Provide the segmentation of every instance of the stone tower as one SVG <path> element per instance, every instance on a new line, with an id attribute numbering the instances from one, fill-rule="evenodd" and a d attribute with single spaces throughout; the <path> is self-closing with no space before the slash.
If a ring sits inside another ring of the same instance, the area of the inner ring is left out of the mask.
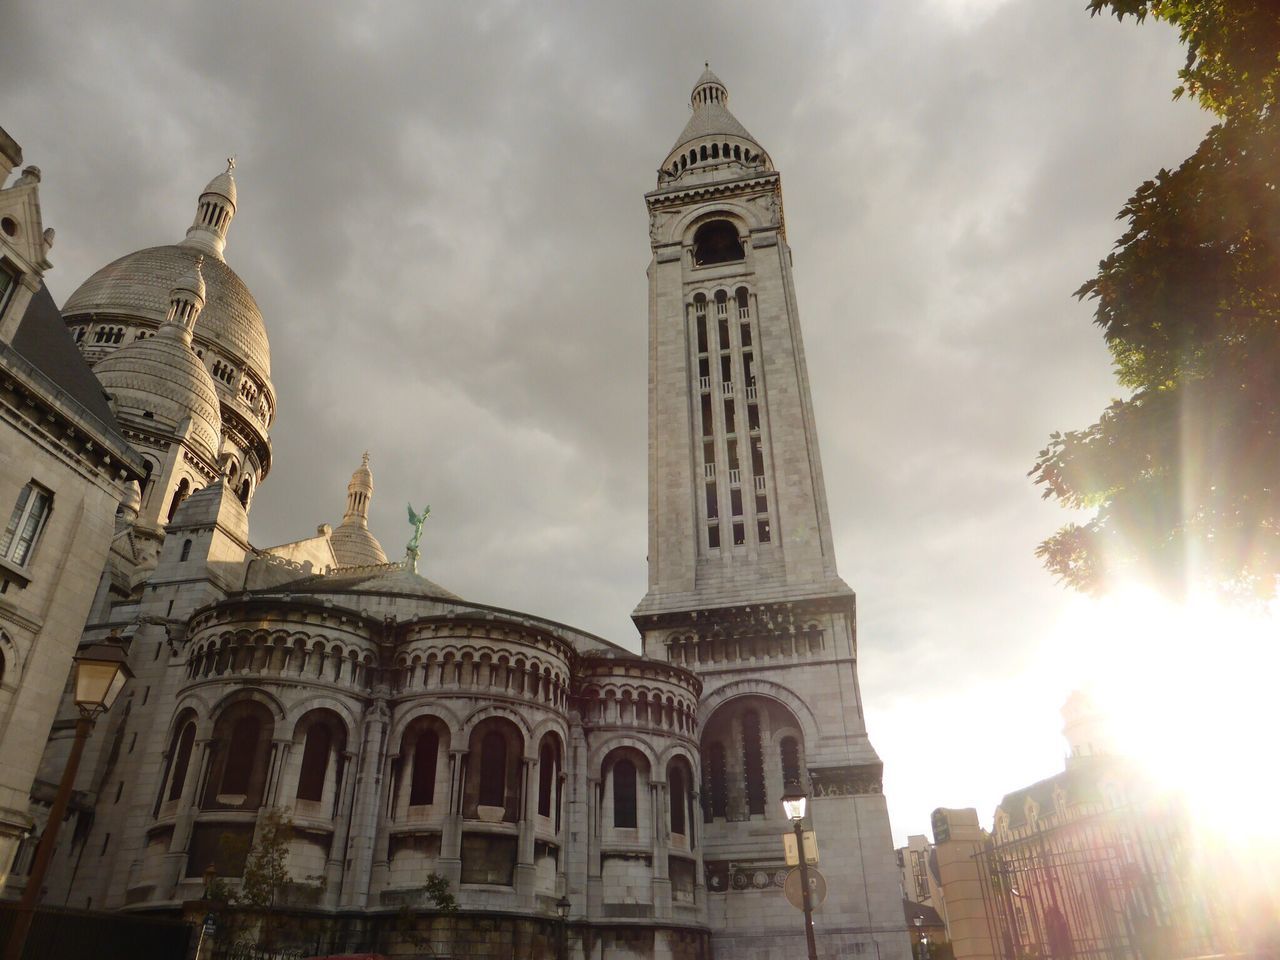
<path id="1" fill-rule="evenodd" d="M 878 757 L 867 739 L 857 678 L 855 597 L 837 571 L 783 214 L 780 178 L 767 152 L 729 111 L 727 88 L 708 68 L 692 90 L 692 116 L 661 166 L 656 190 L 647 194 L 652 254 L 649 272 L 649 590 L 633 614 L 647 654 L 694 670 L 704 683 L 700 706 L 702 848 L 708 921 L 713 929 L 717 955 L 761 958 L 803 948 L 803 920 L 779 889 L 786 873 L 781 836 L 788 828 L 779 800 L 785 786 L 796 782 L 807 791 L 830 895 L 814 917 L 822 957 L 906 958 L 909 951 Z"/>

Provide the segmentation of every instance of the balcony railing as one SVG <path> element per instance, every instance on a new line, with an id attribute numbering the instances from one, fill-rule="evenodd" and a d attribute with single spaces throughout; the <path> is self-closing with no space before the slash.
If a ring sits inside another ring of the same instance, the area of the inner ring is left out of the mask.
<path id="1" fill-rule="evenodd" d="M 766 490 L 766 481 L 764 476 L 754 476 L 754 486 L 756 493 L 763 494 Z"/>
<path id="2" fill-rule="evenodd" d="M 750 315 L 749 312 L 749 308 L 745 306 L 740 306 L 738 310 L 738 315 L 740 320 L 748 320 Z"/>
<path id="3" fill-rule="evenodd" d="M 711 387 L 711 378 L 708 376 L 699 377 L 699 385 L 701 391 L 709 391 Z"/>
<path id="4" fill-rule="evenodd" d="M 734 385 L 732 381 L 726 381 L 722 383 L 722 394 L 726 396 L 733 396 L 734 392 Z"/>
<path id="5" fill-rule="evenodd" d="M 704 479 L 708 481 L 714 481 L 716 472 L 715 463 L 704 464 Z"/>
<path id="6" fill-rule="evenodd" d="M 757 401 L 757 387 L 753 384 L 749 384 L 746 389 L 747 401 Z"/>
<path id="7" fill-rule="evenodd" d="M 736 486 L 740 485 L 740 469 L 731 469 L 728 471 L 729 475 L 729 482 L 731 486 Z"/>

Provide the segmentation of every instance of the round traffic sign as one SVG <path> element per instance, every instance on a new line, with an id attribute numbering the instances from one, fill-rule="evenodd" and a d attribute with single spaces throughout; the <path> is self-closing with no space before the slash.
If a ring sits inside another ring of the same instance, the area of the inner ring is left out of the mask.
<path id="1" fill-rule="evenodd" d="M 790 903 L 799 910 L 804 908 L 800 867 L 796 866 L 790 870 L 784 882 L 784 891 Z M 827 896 L 827 884 L 823 876 L 815 866 L 808 866 L 808 876 L 810 891 L 810 904 L 812 908 L 816 908 L 824 902 Z"/>

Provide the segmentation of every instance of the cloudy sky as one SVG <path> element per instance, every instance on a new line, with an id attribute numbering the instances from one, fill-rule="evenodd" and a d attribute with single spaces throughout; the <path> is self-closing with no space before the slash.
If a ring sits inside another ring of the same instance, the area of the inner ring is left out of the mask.
<path id="1" fill-rule="evenodd" d="M 348 475 L 367 447 L 377 479 L 371 525 L 393 555 L 407 536 L 403 502 L 431 503 L 422 570 L 461 595 L 570 622 L 633 648 L 639 639 L 627 616 L 646 588 L 646 189 L 688 114 L 688 94 L 706 59 L 730 88 L 731 108 L 769 151 L 780 171 L 841 572 L 859 594 L 861 675 L 872 737 L 883 758 L 895 837 L 925 831 L 934 806 L 976 806 L 986 821 L 1001 794 L 1061 768 L 1058 709 L 1070 689 L 1103 666 L 1078 652 L 1079 605 L 1037 566 L 1034 545 L 1065 519 L 1024 477 L 1050 430 L 1088 425 L 1117 389 L 1089 308 L 1070 298 L 1120 232 L 1113 215 L 1139 181 L 1189 154 L 1210 121 L 1194 105 L 1169 99 L 1182 54 L 1170 29 L 1087 17 L 1083 0 L 860 0 L 854 3 L 340 3 L 108 3 L 21 0 L 7 6 L 0 38 L 0 122 L 42 169 L 44 221 L 58 231 L 48 283 L 60 303 L 96 268 L 130 250 L 182 238 L 200 189 L 234 153 L 240 202 L 226 252 L 266 315 L 278 401 L 274 467 L 254 505 L 251 535 L 259 546 L 295 539 L 341 517 Z"/>

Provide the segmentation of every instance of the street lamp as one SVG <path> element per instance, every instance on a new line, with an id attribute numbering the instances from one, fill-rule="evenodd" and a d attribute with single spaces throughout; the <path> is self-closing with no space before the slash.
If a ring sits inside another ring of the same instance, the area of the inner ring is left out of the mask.
<path id="1" fill-rule="evenodd" d="M 74 741 L 45 828 L 37 845 L 32 866 L 5 950 L 5 960 L 20 960 L 60 825 L 64 817 L 85 743 L 97 717 L 109 710 L 132 673 L 127 664 L 125 652 L 117 645 L 105 643 L 92 643 L 82 647 L 74 657 L 74 701 L 81 715 L 76 720 Z"/>
<path id="2" fill-rule="evenodd" d="M 781 799 L 786 817 L 792 821 L 798 851 L 807 947 L 808 960 L 818 960 L 813 925 L 808 866 L 804 848 L 803 821 L 807 806 L 807 797 L 797 784 L 789 785 Z"/>
<path id="3" fill-rule="evenodd" d="M 565 894 L 555 904 L 559 920 L 559 955 L 562 960 L 568 960 L 567 920 L 572 906 L 571 902 Z"/>

